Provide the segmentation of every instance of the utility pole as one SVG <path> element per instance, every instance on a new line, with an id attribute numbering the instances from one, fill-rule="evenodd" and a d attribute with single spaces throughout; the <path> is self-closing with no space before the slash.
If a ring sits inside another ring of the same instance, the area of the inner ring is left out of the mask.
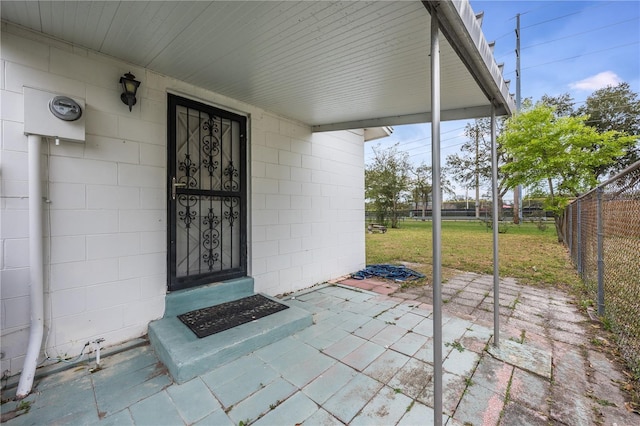
<path id="1" fill-rule="evenodd" d="M 516 51 L 515 49 L 516 56 L 516 109 L 518 113 L 521 108 L 521 84 L 520 61 L 520 15 L 519 12 L 516 16 Z M 519 224 L 522 217 L 522 186 L 518 185 L 514 190 L 513 220 L 513 224 Z"/>
<path id="2" fill-rule="evenodd" d="M 475 165 L 475 215 L 476 219 L 480 219 L 480 198 L 479 175 L 479 127 L 477 121 L 474 125 L 475 143 L 476 154 Z"/>

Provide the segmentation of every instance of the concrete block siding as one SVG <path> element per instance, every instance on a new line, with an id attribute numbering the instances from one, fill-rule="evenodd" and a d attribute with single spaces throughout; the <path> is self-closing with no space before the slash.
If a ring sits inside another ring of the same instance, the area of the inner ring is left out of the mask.
<path id="1" fill-rule="evenodd" d="M 312 134 L 309 126 L 127 63 L 2 22 L 0 70 L 1 110 L 0 255 L 2 352 L 1 369 L 16 374 L 22 367 L 29 331 L 28 212 L 27 142 L 23 130 L 23 85 L 86 99 L 86 143 L 43 142 L 43 167 L 45 254 L 45 325 L 47 354 L 52 357 L 78 354 L 87 341 L 102 336 L 108 346 L 146 334 L 148 322 L 163 316 L 166 290 L 166 95 L 169 91 L 247 115 L 250 122 L 249 273 L 255 280 L 255 290 L 273 295 L 298 290 L 361 268 L 364 264 L 364 175 L 363 130 Z M 120 100 L 119 76 L 130 71 L 142 82 L 132 113 Z"/>
<path id="2" fill-rule="evenodd" d="M 294 129 L 291 122 L 283 122 L 277 134 L 274 128 L 264 131 L 264 138 L 252 135 L 252 208 L 253 216 L 252 237 L 252 275 L 256 280 L 256 289 L 271 295 L 300 289 L 300 282 L 311 284 L 344 274 L 363 264 L 364 240 L 362 232 L 364 180 L 362 132 L 337 132 L 325 134 L 312 134 L 306 129 Z M 278 148 L 278 134 L 286 134 L 296 130 L 297 136 L 285 137 Z"/>

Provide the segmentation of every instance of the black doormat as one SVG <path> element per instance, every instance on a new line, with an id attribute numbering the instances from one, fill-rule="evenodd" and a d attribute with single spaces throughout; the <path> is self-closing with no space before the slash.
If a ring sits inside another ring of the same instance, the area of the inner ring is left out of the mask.
<path id="1" fill-rule="evenodd" d="M 276 302 L 261 295 L 257 294 L 245 298 L 213 306 L 192 311 L 179 315 L 178 318 L 200 338 L 209 336 L 275 313 L 288 308 L 286 305 Z"/>

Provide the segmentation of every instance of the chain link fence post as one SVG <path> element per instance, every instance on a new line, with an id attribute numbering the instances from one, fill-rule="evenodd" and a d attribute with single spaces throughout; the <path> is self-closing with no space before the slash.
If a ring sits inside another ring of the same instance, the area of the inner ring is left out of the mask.
<path id="1" fill-rule="evenodd" d="M 568 236 L 568 245 L 569 249 L 570 257 L 573 258 L 573 204 L 568 205 L 568 228 L 567 232 Z"/>
<path id="2" fill-rule="evenodd" d="M 581 277 L 583 273 L 582 268 L 582 254 L 581 256 L 582 248 L 582 230 L 581 221 L 582 211 L 581 206 L 582 200 L 578 198 L 577 203 L 577 248 L 576 261 L 577 271 Z"/>
<path id="3" fill-rule="evenodd" d="M 603 241 L 603 232 L 602 197 L 603 191 L 602 187 L 598 187 L 596 191 L 597 195 L 597 310 L 600 317 L 604 316 L 605 308 L 604 281 L 604 264 Z"/>
<path id="4" fill-rule="evenodd" d="M 598 315 L 614 334 L 619 351 L 634 375 L 640 377 L 640 161 L 602 183 L 596 188 L 581 196 L 566 208 L 565 213 L 570 215 L 567 226 L 572 234 L 567 244 L 571 252 L 571 257 L 584 284 L 584 288 L 589 297 L 596 302 Z"/>

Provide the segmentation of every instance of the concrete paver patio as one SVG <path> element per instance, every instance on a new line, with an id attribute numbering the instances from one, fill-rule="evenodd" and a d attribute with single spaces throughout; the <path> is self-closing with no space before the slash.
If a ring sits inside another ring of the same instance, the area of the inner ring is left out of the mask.
<path id="1" fill-rule="evenodd" d="M 25 399 L 29 411 L 12 418 L 18 401 L 2 404 L 3 421 L 8 425 L 55 424 L 148 425 L 293 425 L 297 424 L 406 425 L 433 424 L 433 332 L 430 288 L 403 288 L 374 280 L 345 280 L 339 285 L 324 285 L 287 297 L 289 303 L 314 313 L 314 325 L 178 386 L 173 382 L 149 345 L 144 342 L 102 359 L 101 370 L 91 373 L 87 363 L 36 380 L 33 393 Z M 624 379 L 614 363 L 590 344 L 584 328 L 591 326 L 563 292 L 519 286 L 514 280 L 502 279 L 500 292 L 501 348 L 492 347 L 492 277 L 465 272 L 442 285 L 445 310 L 443 317 L 443 410 L 443 423 L 454 425 L 639 424 L 640 417 L 624 409 L 624 395 L 617 385 Z"/>

